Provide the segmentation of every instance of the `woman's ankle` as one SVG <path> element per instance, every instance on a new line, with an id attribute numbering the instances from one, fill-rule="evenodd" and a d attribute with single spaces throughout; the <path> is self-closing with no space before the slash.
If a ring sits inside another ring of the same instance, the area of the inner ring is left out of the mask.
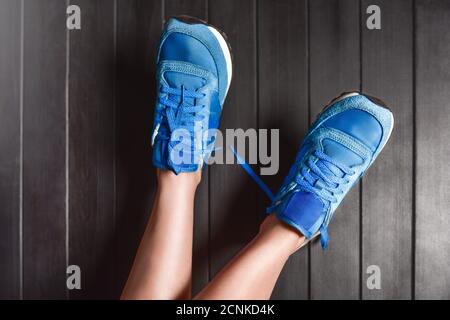
<path id="1" fill-rule="evenodd" d="M 177 175 L 170 170 L 165 170 L 157 169 L 156 174 L 159 187 L 170 186 L 186 186 L 196 188 L 201 181 L 201 167 L 195 172 L 182 172 Z"/>
<path id="2" fill-rule="evenodd" d="M 291 254 L 295 252 L 303 246 L 307 240 L 303 235 L 293 228 L 287 224 L 279 220 L 274 213 L 265 218 L 263 222 L 261 223 L 258 236 L 267 236 L 273 238 L 273 241 L 278 241 L 280 245 L 288 249 Z"/>

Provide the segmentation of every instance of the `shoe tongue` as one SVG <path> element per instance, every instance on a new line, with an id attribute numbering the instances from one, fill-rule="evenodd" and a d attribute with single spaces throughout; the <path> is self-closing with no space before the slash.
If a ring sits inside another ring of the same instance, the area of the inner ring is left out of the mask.
<path id="1" fill-rule="evenodd" d="M 164 75 L 165 80 L 171 88 L 176 88 L 180 89 L 183 86 L 185 90 L 195 91 L 200 88 L 204 86 L 205 82 L 203 78 L 196 76 L 186 74 L 172 71 L 167 71 Z M 181 96 L 173 95 L 169 95 L 169 99 L 178 103 L 181 101 Z M 190 104 L 194 104 L 194 98 L 186 98 L 185 101 Z"/>
<path id="2" fill-rule="evenodd" d="M 203 78 L 196 76 L 172 71 L 168 71 L 164 73 L 164 78 L 168 84 L 172 88 L 181 88 L 181 86 L 188 90 L 195 91 L 205 85 L 205 81 Z"/>
<path id="3" fill-rule="evenodd" d="M 322 142 L 323 148 L 323 152 L 338 162 L 350 167 L 361 164 L 363 160 L 360 156 L 341 144 L 330 139 L 324 139 Z"/>
<path id="4" fill-rule="evenodd" d="M 317 198 L 314 194 L 307 192 L 301 191 L 293 193 L 286 206 L 282 210 L 281 214 L 289 219 L 289 220 L 294 222 L 296 226 L 301 226 L 302 232 L 306 233 L 305 236 L 310 237 L 315 234 L 322 223 L 324 218 L 324 205 L 322 201 Z"/>

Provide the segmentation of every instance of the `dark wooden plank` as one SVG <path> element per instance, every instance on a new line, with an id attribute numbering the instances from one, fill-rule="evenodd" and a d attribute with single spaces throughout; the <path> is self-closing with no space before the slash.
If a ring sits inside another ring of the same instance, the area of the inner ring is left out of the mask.
<path id="1" fill-rule="evenodd" d="M 0 160 L 0 268 L 0 299 L 19 299 L 21 292 L 21 242 L 20 225 L 21 221 L 20 202 L 20 166 L 21 140 L 20 135 L 21 71 L 21 2 L 14 0 L 0 0 L 0 7 L 0 63 L 0 149 L 2 153 Z"/>
<path id="2" fill-rule="evenodd" d="M 257 210 L 257 190 L 255 185 L 242 169 L 237 165 L 212 165 L 210 171 L 210 277 L 214 276 L 222 267 L 226 263 L 255 235 L 258 228 L 259 214 Z M 209 21 L 227 34 L 233 51 L 233 70 L 239 70 L 235 74 L 225 103 L 220 128 L 224 134 L 226 128 L 240 128 L 244 130 L 257 127 L 256 70 L 256 24 L 255 1 L 223 0 L 209 2 Z"/>
<path id="3" fill-rule="evenodd" d="M 49 299 L 66 298 L 66 207 L 65 203 L 66 187 L 66 99 L 65 95 L 66 63 L 66 1 L 54 0 L 32 1 L 24 1 L 24 28 L 23 121 L 23 202 L 23 256 L 24 298 Z"/>
<path id="4" fill-rule="evenodd" d="M 417 128 L 416 139 L 417 146 L 416 179 L 416 231 L 416 298 L 423 299 L 450 299 L 450 275 L 449 271 L 450 259 L 450 224 L 449 203 L 450 195 L 448 163 L 450 156 L 450 118 L 448 104 L 450 97 L 450 35 L 448 31 L 450 27 L 450 1 L 416 0 L 416 124 Z"/>
<path id="5" fill-rule="evenodd" d="M 165 16 L 166 20 L 173 16 L 186 15 L 199 18 L 203 20 L 207 20 L 208 16 L 208 0 L 164 0 Z"/>
<path id="6" fill-rule="evenodd" d="M 203 170 L 202 176 L 202 180 L 197 190 L 195 202 L 194 223 L 193 255 L 192 276 L 192 291 L 194 296 L 209 282 L 209 261 L 208 250 L 209 228 L 209 167 Z M 208 0 L 165 0 L 165 19 L 167 20 L 172 16 L 183 15 L 187 15 L 199 18 L 203 20 L 208 20 L 208 15 L 207 8 Z"/>
<path id="7" fill-rule="evenodd" d="M 280 130 L 280 168 L 277 174 L 273 176 L 265 176 L 264 179 L 273 191 L 278 190 L 294 159 L 299 146 L 308 127 L 308 58 L 307 1 L 301 1 L 285 0 L 281 1 L 269 0 L 258 1 L 258 45 L 259 107 L 258 114 L 259 128 L 268 129 L 276 128 Z M 289 259 L 276 285 L 272 298 L 277 299 L 308 299 L 308 252 L 307 247 L 295 254 Z M 262 194 L 258 199 L 263 204 L 269 204 Z M 260 206 L 262 214 L 265 207 Z"/>
<path id="8" fill-rule="evenodd" d="M 162 24 L 162 1 L 130 0 L 117 0 L 117 7 L 118 18 L 117 23 L 116 91 L 116 204 L 117 264 L 117 291 L 114 296 L 119 296 L 127 278 L 140 240 L 150 213 L 156 185 L 155 171 L 152 165 L 150 139 L 153 120 L 153 111 L 155 99 L 155 71 L 156 51 Z"/>
<path id="9" fill-rule="evenodd" d="M 359 0 L 333 1 L 320 0 L 310 2 L 310 66 L 311 122 L 330 100 L 345 91 L 358 90 L 360 85 L 359 14 Z M 359 199 L 359 185 L 356 185 L 346 197 L 336 212 L 332 222 L 329 227 L 330 243 L 326 251 L 322 251 L 319 240 L 311 245 L 311 299 L 359 299 L 359 224 L 360 220 Z"/>
<path id="10" fill-rule="evenodd" d="M 362 209 L 362 228 L 363 232 L 362 243 L 363 258 L 362 263 L 362 299 L 411 299 L 411 294 L 412 209 L 413 197 L 412 183 L 413 169 L 413 36 L 413 14 L 412 1 L 408 0 L 391 1 L 387 0 L 378 1 L 377 5 L 381 8 L 381 30 L 370 30 L 365 27 L 366 8 L 374 2 L 365 0 L 362 3 L 363 30 L 362 37 L 362 85 L 363 91 L 380 98 L 387 103 L 395 116 L 395 127 L 389 143 L 363 180 Z M 381 290 L 369 289 L 366 284 L 367 276 L 366 271 L 369 265 L 378 265 L 381 271 Z"/>
<path id="11" fill-rule="evenodd" d="M 82 290 L 74 290 L 70 292 L 70 298 L 90 299 L 95 298 L 112 298 L 114 279 L 113 275 L 114 262 L 113 258 L 114 246 L 114 168 L 114 136 L 113 132 L 114 98 L 114 2 L 109 0 L 92 1 L 86 0 L 77 0 L 70 3 L 81 7 L 82 13 L 82 30 L 71 31 L 70 35 L 69 126 L 70 137 L 69 142 L 69 182 L 69 264 L 79 265 L 82 271 Z"/>

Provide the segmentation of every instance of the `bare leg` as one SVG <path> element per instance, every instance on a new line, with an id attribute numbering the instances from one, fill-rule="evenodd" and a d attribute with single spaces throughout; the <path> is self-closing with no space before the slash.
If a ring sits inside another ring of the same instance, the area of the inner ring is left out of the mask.
<path id="1" fill-rule="evenodd" d="M 297 250 L 306 243 L 305 238 L 292 228 L 278 220 L 274 215 L 270 215 L 264 221 L 257 236 L 236 256 L 217 275 L 194 299 L 269 299 L 281 271 L 285 263 L 291 254 Z"/>
<path id="2" fill-rule="evenodd" d="M 191 293 L 192 246 L 193 240 L 193 212 L 195 192 L 201 177 L 201 170 L 194 173 L 182 173 L 176 175 L 170 171 L 157 170 L 158 188 L 152 213 L 142 239 L 129 277 L 122 294 L 122 299 L 190 299 Z"/>

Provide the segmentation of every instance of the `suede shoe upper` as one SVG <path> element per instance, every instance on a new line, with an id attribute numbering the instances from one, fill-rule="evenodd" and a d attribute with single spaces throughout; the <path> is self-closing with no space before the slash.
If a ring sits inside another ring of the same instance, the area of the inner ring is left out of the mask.
<path id="1" fill-rule="evenodd" d="M 310 129 L 296 157 L 295 162 L 268 210 L 275 213 L 279 219 L 294 227 L 309 239 L 320 232 L 322 245 L 325 249 L 328 241 L 327 227 L 332 217 L 334 212 L 353 185 L 361 178 L 385 145 L 391 133 L 393 126 L 393 117 L 391 112 L 386 108 L 375 103 L 365 95 L 357 94 L 342 99 L 326 108 L 319 116 Z"/>
<path id="2" fill-rule="evenodd" d="M 201 22 L 192 20 L 188 22 L 173 17 L 166 24 L 162 34 L 157 57 L 157 97 L 152 137 L 153 155 L 153 164 L 158 168 L 171 170 L 177 174 L 181 172 L 193 172 L 208 159 L 214 147 L 215 131 L 218 127 L 223 104 L 231 81 L 231 54 L 222 35 L 216 29 Z"/>

